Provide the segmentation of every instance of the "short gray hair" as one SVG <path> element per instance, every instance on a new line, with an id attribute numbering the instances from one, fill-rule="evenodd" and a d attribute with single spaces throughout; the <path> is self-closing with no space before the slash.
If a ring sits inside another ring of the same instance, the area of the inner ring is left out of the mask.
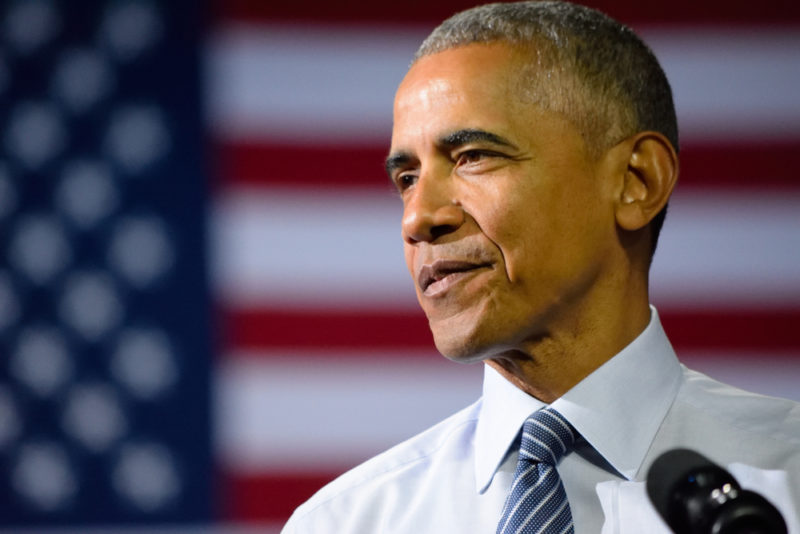
<path id="1" fill-rule="evenodd" d="M 628 27 L 594 9 L 562 1 L 526 1 L 524 2 L 486 4 L 457 13 L 438 26 L 420 46 L 414 57 L 414 62 L 425 56 L 474 43 L 506 42 L 531 52 L 531 67 L 523 78 L 523 94 L 545 109 L 561 113 L 578 128 L 591 150 L 603 150 L 640 131 L 655 131 L 664 135 L 678 152 L 679 145 L 677 122 L 671 89 L 665 74 L 650 48 Z M 666 212 L 666 207 L 651 223 L 653 250 Z"/>

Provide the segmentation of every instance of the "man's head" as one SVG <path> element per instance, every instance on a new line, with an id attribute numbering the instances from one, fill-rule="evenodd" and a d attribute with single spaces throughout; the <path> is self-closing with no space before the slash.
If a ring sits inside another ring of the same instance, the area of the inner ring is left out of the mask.
<path id="1" fill-rule="evenodd" d="M 679 146 L 677 121 L 670 86 L 664 73 L 653 53 L 632 30 L 598 11 L 579 5 L 559 1 L 527 2 L 486 4 L 455 14 L 435 29 L 417 50 L 414 60 L 449 49 L 474 43 L 506 42 L 529 52 L 530 59 L 522 68 L 520 95 L 532 100 L 544 109 L 561 113 L 577 126 L 592 151 L 599 153 L 636 132 L 652 130 L 663 134 L 678 152 Z M 653 254 L 666 214 L 666 207 L 653 220 L 650 226 Z"/>
<path id="2" fill-rule="evenodd" d="M 564 58 L 570 46 L 579 57 L 595 50 L 576 36 L 556 32 L 557 18 L 580 18 L 581 8 L 550 4 L 525 4 L 518 6 L 485 6 L 453 17 L 436 30 L 423 45 L 396 95 L 392 146 L 386 168 L 402 196 L 404 207 L 403 232 L 407 265 L 416 281 L 419 300 L 429 319 L 438 349 L 451 358 L 470 361 L 524 349 L 527 342 L 574 334 L 578 329 L 603 328 L 602 321 L 636 298 L 646 306 L 646 274 L 652 243 L 648 226 L 666 204 L 676 176 L 676 154 L 665 132 L 640 129 L 641 118 L 627 103 L 616 83 L 597 71 L 604 63 Z M 526 34 L 517 27 L 520 8 L 532 22 L 541 10 L 541 34 Z M 501 14 L 499 19 L 484 16 L 487 9 Z M 565 9 L 579 13 L 558 15 Z M 585 65 L 580 73 L 573 64 Z"/>

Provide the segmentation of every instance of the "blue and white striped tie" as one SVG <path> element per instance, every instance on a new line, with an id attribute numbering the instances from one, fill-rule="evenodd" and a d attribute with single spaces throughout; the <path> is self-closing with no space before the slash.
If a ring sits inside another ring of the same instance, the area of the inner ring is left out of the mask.
<path id="1" fill-rule="evenodd" d="M 513 483 L 504 507 L 503 513 L 497 529 L 497 534 L 573 534 L 574 530 L 571 512 L 563 486 L 555 467 L 561 458 L 571 450 L 575 442 L 576 432 L 566 420 L 556 410 L 546 407 L 533 414 L 524 422 L 519 457 Z"/>

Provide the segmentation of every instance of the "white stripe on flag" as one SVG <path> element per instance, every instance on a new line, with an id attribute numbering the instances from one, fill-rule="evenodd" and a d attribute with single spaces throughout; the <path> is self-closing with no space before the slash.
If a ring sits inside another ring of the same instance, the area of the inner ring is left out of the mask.
<path id="1" fill-rule="evenodd" d="M 400 231 L 401 204 L 399 200 L 387 191 L 363 190 L 341 192 L 259 188 L 251 189 L 238 188 L 218 201 L 212 226 L 216 281 L 224 300 L 240 307 L 258 306 L 266 302 L 287 307 L 371 306 L 414 307 L 416 303 L 412 282 L 405 268 Z"/>
<path id="2" fill-rule="evenodd" d="M 212 36 L 207 58 L 208 107 L 213 128 L 222 138 L 307 143 L 323 141 L 376 144 L 376 139 L 389 141 L 393 95 L 427 29 L 389 28 L 380 30 L 363 28 L 316 28 L 269 25 L 238 25 L 224 28 Z M 800 135 L 800 38 L 800 29 L 747 28 L 710 31 L 646 29 L 642 32 L 661 60 L 673 88 L 683 140 L 774 139 Z"/>
<path id="3" fill-rule="evenodd" d="M 672 86 L 681 132 L 690 140 L 718 141 L 737 139 L 783 140 L 788 136 L 797 137 L 800 128 L 800 28 L 770 28 L 756 29 L 748 27 L 739 29 L 727 28 L 695 30 L 685 28 L 644 31 L 643 35 L 661 62 Z"/>
<path id="4" fill-rule="evenodd" d="M 220 366 L 216 391 L 217 447 L 225 469 L 239 472 L 336 470 L 358 463 L 409 437 L 475 401 L 481 393 L 481 365 L 456 365 L 433 353 L 428 356 L 384 352 L 375 354 L 373 358 L 309 353 L 253 356 L 230 354 Z M 800 374 L 800 354 L 785 355 L 688 353 L 680 357 L 689 365 L 718 379 L 755 392 L 800 400 L 797 379 Z"/>
<path id="5" fill-rule="evenodd" d="M 366 190 L 335 192 L 263 188 L 239 188 L 220 198 L 215 211 L 212 246 L 216 287 L 224 302 L 243 308 L 268 304 L 288 307 L 329 307 L 333 305 L 349 308 L 382 306 L 403 309 L 416 307 L 412 285 L 404 264 L 400 231 L 401 202 L 390 193 Z M 656 304 L 685 307 L 715 305 L 763 306 L 768 305 L 796 305 L 800 298 L 800 193 L 694 191 L 686 195 L 678 193 L 673 200 L 653 267 L 653 299 Z"/>
<path id="6" fill-rule="evenodd" d="M 684 309 L 709 304 L 762 307 L 771 305 L 796 306 L 800 301 L 800 191 L 771 193 L 752 191 L 732 193 L 721 190 L 676 194 L 672 200 L 651 272 L 652 299 L 656 304 L 679 305 Z"/>
<path id="7" fill-rule="evenodd" d="M 313 353 L 287 353 L 259 358 L 233 354 L 226 358 L 218 373 L 216 415 L 219 448 L 224 464 L 238 471 L 273 469 L 309 470 L 344 467 L 355 464 L 419 432 L 478 399 L 481 393 L 482 365 L 462 365 L 450 362 L 433 351 L 426 356 L 403 353 L 375 353 L 374 357 Z"/>
<path id="8" fill-rule="evenodd" d="M 407 68 L 415 49 L 425 36 L 424 32 L 400 28 L 391 30 L 293 27 L 287 25 L 269 26 L 229 26 L 212 37 L 207 58 L 208 101 L 212 127 L 226 139 L 273 139 L 305 143 L 323 140 L 375 143 L 377 138 L 389 141 L 393 95 Z"/>

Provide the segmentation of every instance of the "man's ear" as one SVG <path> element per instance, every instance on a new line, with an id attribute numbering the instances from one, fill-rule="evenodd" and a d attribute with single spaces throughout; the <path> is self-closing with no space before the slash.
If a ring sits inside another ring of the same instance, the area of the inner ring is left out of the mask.
<path id="1" fill-rule="evenodd" d="M 638 230 L 645 227 L 666 205 L 677 181 L 679 168 L 677 155 L 671 143 L 661 133 L 646 131 L 637 134 L 628 139 L 626 144 L 629 148 L 627 166 L 621 191 L 615 209 L 616 221 L 620 228 L 630 231 Z"/>

